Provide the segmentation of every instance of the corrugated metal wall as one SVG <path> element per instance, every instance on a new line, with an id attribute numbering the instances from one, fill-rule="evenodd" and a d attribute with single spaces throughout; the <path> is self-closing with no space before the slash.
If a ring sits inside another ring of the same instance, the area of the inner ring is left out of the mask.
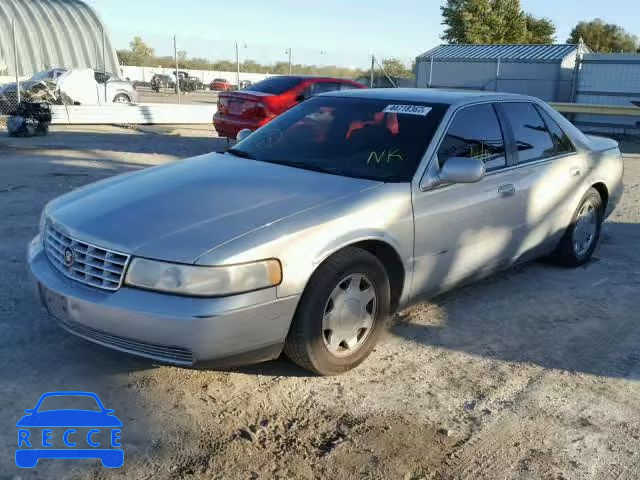
<path id="1" fill-rule="evenodd" d="M 29 76 L 33 73 L 55 67 L 89 67 L 107 71 L 118 76 L 121 74 L 116 54 L 106 32 L 104 36 L 104 61 L 103 57 L 103 25 L 91 7 L 79 0 L 0 0 L 0 74 L 14 75 L 15 69 L 12 29 L 12 20 L 15 20 L 18 60 L 18 72 L 20 76 Z"/>
<path id="2" fill-rule="evenodd" d="M 575 59 L 575 55 L 568 69 L 563 62 L 524 62 L 502 61 L 498 64 L 498 60 L 478 61 L 464 61 L 434 60 L 432 69 L 430 60 L 424 59 L 419 60 L 416 68 L 417 72 L 416 81 L 417 87 L 424 88 L 429 87 L 429 79 L 431 75 L 431 87 L 436 88 L 462 88 L 525 94 L 537 97 L 547 101 L 569 101 L 571 96 Z"/>
<path id="3" fill-rule="evenodd" d="M 630 54 L 589 54 L 584 56 L 581 65 L 576 99 L 577 103 L 589 104 L 633 106 L 631 101 L 640 101 L 640 55 Z M 640 107 L 638 117 L 605 116 L 601 115 L 577 115 L 575 121 L 582 129 L 610 133 L 637 133 L 640 129 Z"/>

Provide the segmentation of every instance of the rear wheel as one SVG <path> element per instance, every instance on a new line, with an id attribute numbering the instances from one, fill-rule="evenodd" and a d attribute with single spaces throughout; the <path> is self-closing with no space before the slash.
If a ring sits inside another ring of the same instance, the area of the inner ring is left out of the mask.
<path id="1" fill-rule="evenodd" d="M 116 103 L 131 103 L 131 100 L 129 96 L 125 94 L 118 94 L 114 97 L 113 102 Z"/>
<path id="2" fill-rule="evenodd" d="M 584 196 L 573 217 L 570 225 L 552 256 L 553 261 L 564 266 L 577 267 L 589 262 L 598 244 L 604 216 L 604 210 L 601 195 L 592 187 Z"/>
<path id="3" fill-rule="evenodd" d="M 345 372 L 357 366 L 368 357 L 384 330 L 390 302 L 390 290 L 389 281 L 383 265 L 373 254 L 358 248 L 348 247 L 335 254 L 323 263 L 313 275 L 303 295 L 285 344 L 285 352 L 289 359 L 302 367 L 321 375 L 333 375 Z"/>

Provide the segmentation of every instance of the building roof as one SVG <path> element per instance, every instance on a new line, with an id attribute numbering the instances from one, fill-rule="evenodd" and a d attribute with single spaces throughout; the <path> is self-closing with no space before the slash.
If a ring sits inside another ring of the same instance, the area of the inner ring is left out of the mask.
<path id="1" fill-rule="evenodd" d="M 475 45 L 463 44 L 445 44 L 434 48 L 420 55 L 418 59 L 450 60 L 473 61 L 485 60 L 489 59 L 494 60 L 498 59 L 509 61 L 544 62 L 560 62 L 577 50 L 580 45 L 564 44 L 538 45 L 480 44 Z"/>
<path id="2" fill-rule="evenodd" d="M 18 72 L 22 77 L 54 67 L 103 69 L 120 77 L 120 71 L 117 56 L 105 31 L 104 50 L 106 58 L 103 62 L 103 34 L 104 26 L 93 9 L 82 0 L 0 0 L 0 70 L 8 70 L 10 76 L 15 73 L 13 45 L 12 22 L 15 22 L 16 39 L 18 55 Z"/>

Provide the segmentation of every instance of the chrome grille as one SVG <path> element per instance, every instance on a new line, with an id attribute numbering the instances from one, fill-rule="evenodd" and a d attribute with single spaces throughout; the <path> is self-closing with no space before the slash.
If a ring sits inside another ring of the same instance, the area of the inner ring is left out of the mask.
<path id="1" fill-rule="evenodd" d="M 74 239 L 62 233 L 51 225 L 47 224 L 44 243 L 47 256 L 53 265 L 66 276 L 79 282 L 95 287 L 113 291 L 121 287 L 129 256 Z"/>
<path id="2" fill-rule="evenodd" d="M 85 339 L 102 345 L 111 348 L 128 353 L 141 356 L 159 361 L 178 365 L 189 366 L 195 364 L 192 352 L 186 348 L 171 346 L 153 344 L 119 336 L 95 329 L 91 327 L 74 322 L 57 319 L 65 329 Z"/>

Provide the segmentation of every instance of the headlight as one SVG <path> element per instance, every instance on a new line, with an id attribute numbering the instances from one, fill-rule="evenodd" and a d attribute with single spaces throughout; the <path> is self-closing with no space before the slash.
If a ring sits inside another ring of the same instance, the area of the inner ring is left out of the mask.
<path id="1" fill-rule="evenodd" d="M 199 266 L 176 264 L 139 258 L 134 258 L 131 263 L 126 276 L 125 283 L 129 285 L 146 289 L 185 295 L 198 296 L 221 296 L 235 294 L 262 289 L 279 285 L 282 279 L 282 272 L 280 262 L 274 259 L 242 264 L 225 266 Z"/>

